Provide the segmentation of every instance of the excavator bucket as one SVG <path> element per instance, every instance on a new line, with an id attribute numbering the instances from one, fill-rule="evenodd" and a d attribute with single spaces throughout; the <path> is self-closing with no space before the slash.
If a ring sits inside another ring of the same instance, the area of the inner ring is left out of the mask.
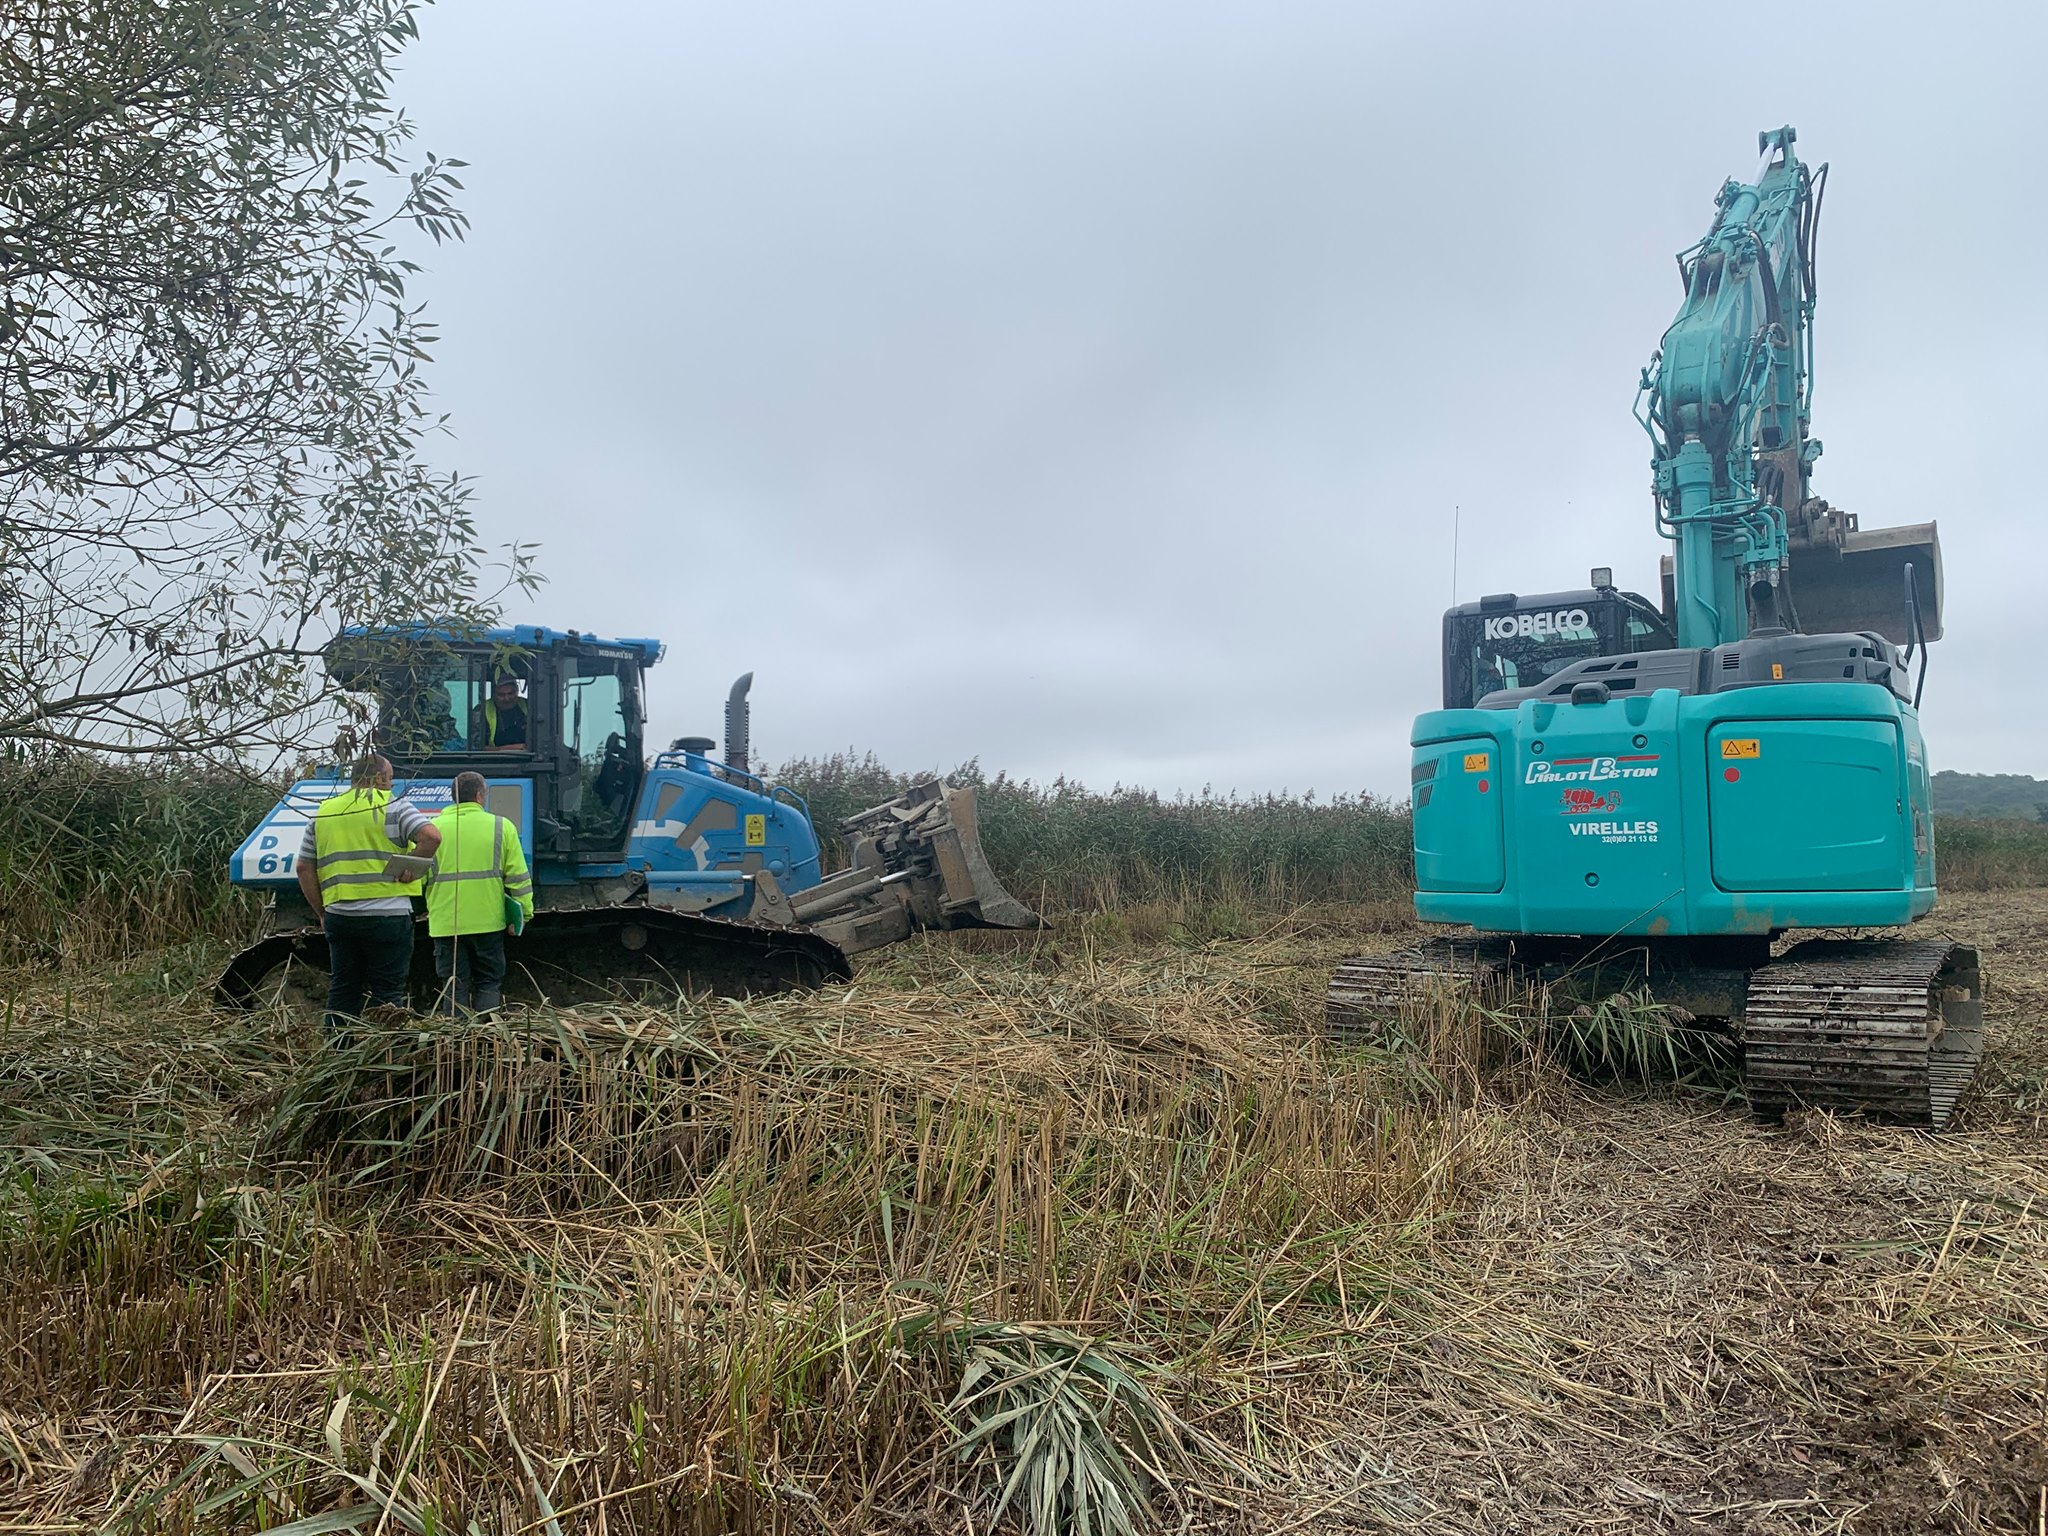
<path id="1" fill-rule="evenodd" d="M 852 845 L 852 867 L 791 898 L 792 918 L 852 954 L 893 942 L 919 929 L 997 928 L 1032 929 L 1046 926 L 1038 915 L 1007 891 L 990 867 L 981 846 L 975 790 L 933 779 L 890 801 L 848 818 L 840 828 Z"/>
<path id="2" fill-rule="evenodd" d="M 1912 643 L 1910 612 L 1905 598 L 1904 569 L 1911 565 L 1923 639 L 1933 641 L 1942 635 L 1943 580 L 1936 524 L 1932 522 L 1881 529 L 1852 529 L 1843 534 L 1839 546 L 1830 540 L 1792 546 L 1789 588 L 1800 628 L 1804 633 L 1875 632 L 1901 646 Z"/>

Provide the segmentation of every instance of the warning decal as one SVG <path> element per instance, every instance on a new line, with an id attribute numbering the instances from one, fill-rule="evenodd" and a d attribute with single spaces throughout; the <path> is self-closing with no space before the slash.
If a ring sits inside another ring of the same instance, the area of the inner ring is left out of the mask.
<path id="1" fill-rule="evenodd" d="M 765 814 L 751 813 L 745 816 L 744 831 L 745 845 L 750 846 L 766 846 Z"/>
<path id="2" fill-rule="evenodd" d="M 1479 773 L 1487 771 L 1490 766 L 1490 754 L 1485 752 L 1464 754 L 1463 765 L 1465 773 Z"/>
<path id="3" fill-rule="evenodd" d="M 1756 759 L 1760 757 L 1760 740 L 1756 738 L 1728 738 L 1721 742 L 1720 756 L 1725 759 Z"/>

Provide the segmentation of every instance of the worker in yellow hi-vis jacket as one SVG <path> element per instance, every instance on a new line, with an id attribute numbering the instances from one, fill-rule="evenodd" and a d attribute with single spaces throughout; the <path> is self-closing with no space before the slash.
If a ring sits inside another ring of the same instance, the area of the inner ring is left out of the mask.
<path id="1" fill-rule="evenodd" d="M 408 1004 L 408 978 L 414 946 L 413 881 L 395 877 L 389 866 L 393 857 L 409 848 L 420 857 L 436 853 L 440 834 L 422 812 L 405 799 L 392 799 L 393 769 L 386 757 L 372 755 L 355 764 L 349 790 L 324 800 L 307 823 L 297 859 L 296 881 L 315 919 L 322 924 L 330 954 L 330 981 L 324 1025 L 331 1038 L 365 1014 L 404 1010 Z"/>
<path id="2" fill-rule="evenodd" d="M 436 970 L 443 984 L 441 1011 L 490 1012 L 500 1006 L 506 965 L 504 936 L 517 932 L 534 911 L 532 877 L 516 825 L 484 808 L 485 779 L 474 771 L 464 771 L 454 781 L 454 803 L 433 820 L 442 837 L 427 891 L 429 932 L 434 946 Z"/>

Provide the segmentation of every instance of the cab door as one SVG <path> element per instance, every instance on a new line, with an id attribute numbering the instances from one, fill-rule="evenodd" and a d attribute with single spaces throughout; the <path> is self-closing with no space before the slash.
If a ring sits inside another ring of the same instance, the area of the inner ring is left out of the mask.
<path id="1" fill-rule="evenodd" d="M 564 651 L 556 674 L 563 819 L 571 826 L 577 850 L 619 852 L 624 846 L 627 823 L 642 775 L 639 693 L 641 666 L 636 656 L 607 649 L 599 651 Z"/>

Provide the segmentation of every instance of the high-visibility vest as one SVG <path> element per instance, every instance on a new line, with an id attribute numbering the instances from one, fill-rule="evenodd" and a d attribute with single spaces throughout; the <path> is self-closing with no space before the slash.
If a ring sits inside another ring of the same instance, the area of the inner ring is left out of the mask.
<path id="1" fill-rule="evenodd" d="M 402 850 L 388 837 L 385 827 L 390 794 L 385 789 L 355 788 L 324 800 L 314 811 L 316 874 L 323 902 L 409 896 L 416 893 L 416 884 L 388 880 L 384 872 L 388 861 Z"/>
<path id="2" fill-rule="evenodd" d="M 482 705 L 482 717 L 484 722 L 483 745 L 486 749 L 497 746 L 496 736 L 499 713 L 493 699 L 486 698 Z M 528 728 L 530 732 L 530 716 Z"/>
<path id="3" fill-rule="evenodd" d="M 475 802 L 459 802 L 433 818 L 442 835 L 427 889 L 429 932 L 435 938 L 500 931 L 507 926 L 507 901 L 516 901 L 527 919 L 534 913 L 531 875 L 516 826 Z"/>

